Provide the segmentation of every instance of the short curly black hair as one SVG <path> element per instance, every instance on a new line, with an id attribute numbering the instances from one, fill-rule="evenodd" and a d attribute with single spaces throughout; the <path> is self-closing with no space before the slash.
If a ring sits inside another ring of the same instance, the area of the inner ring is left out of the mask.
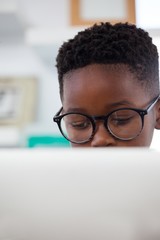
<path id="1" fill-rule="evenodd" d="M 63 78 L 64 74 L 76 69 L 92 64 L 124 64 L 128 66 L 131 72 L 135 73 L 136 78 L 140 81 L 142 81 L 146 88 L 149 89 L 152 94 L 159 93 L 159 64 L 157 47 L 153 44 L 152 39 L 147 32 L 133 24 L 125 23 L 117 23 L 113 25 L 108 22 L 103 22 L 105 23 L 95 24 L 91 27 L 79 32 L 74 38 L 67 41 L 63 43 L 59 50 L 56 60 L 56 65 L 58 73 L 60 92 L 61 98 L 63 95 Z"/>

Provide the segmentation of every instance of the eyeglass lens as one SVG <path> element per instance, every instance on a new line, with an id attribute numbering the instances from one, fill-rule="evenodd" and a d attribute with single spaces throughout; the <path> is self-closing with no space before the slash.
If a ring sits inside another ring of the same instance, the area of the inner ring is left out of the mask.
<path id="1" fill-rule="evenodd" d="M 117 138 L 126 140 L 131 139 L 135 137 L 141 132 L 142 128 L 142 121 L 141 117 L 138 112 L 137 112 L 133 110 L 118 110 L 111 114 L 108 119 L 108 123 L 107 123 L 109 131 Z"/>
<path id="2" fill-rule="evenodd" d="M 89 118 L 80 114 L 69 114 L 65 116 L 64 116 L 61 121 L 61 128 L 63 132 L 64 135 L 71 141 L 78 142 L 82 142 L 87 140 L 91 137 L 93 130 L 93 125 Z"/>

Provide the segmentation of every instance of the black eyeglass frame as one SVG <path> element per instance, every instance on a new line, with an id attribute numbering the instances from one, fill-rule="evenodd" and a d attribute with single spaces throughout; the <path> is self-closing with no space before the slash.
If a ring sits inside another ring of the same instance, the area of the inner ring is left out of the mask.
<path id="1" fill-rule="evenodd" d="M 60 115 L 63 109 L 63 107 L 62 106 L 58 112 L 57 112 L 53 118 L 53 121 L 57 123 L 59 129 L 62 135 L 69 141 L 76 144 L 81 144 L 86 143 L 92 140 L 96 132 L 96 121 L 101 121 L 103 120 L 105 128 L 111 135 L 117 139 L 125 141 L 133 140 L 134 139 L 138 136 L 140 135 L 144 126 L 144 116 L 148 114 L 149 112 L 155 105 L 160 98 L 160 95 L 157 96 L 157 97 L 153 99 L 146 109 L 130 108 L 122 108 L 116 109 L 106 115 L 96 116 L 91 116 L 83 113 L 77 112 L 70 112 Z M 108 126 L 108 119 L 110 116 L 110 115 L 119 110 L 132 110 L 136 112 L 140 115 L 142 123 L 142 126 L 140 131 L 138 134 L 131 138 L 125 139 L 119 137 L 114 134 Z M 72 114 L 79 114 L 87 118 L 91 121 L 93 129 L 91 136 L 86 140 L 85 141 L 77 142 L 71 140 L 67 138 L 67 137 L 63 132 L 61 126 L 61 119 L 65 116 L 69 115 Z"/>

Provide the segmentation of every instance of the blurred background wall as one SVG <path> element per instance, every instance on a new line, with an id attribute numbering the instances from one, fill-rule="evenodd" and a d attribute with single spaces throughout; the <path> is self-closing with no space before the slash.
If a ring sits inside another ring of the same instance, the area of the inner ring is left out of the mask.
<path id="1" fill-rule="evenodd" d="M 85 28 L 91 19 L 95 20 L 112 18 L 121 20 L 122 15 L 126 15 L 126 2 L 135 3 L 135 10 L 132 4 L 130 15 L 135 14 L 135 23 L 149 32 L 158 48 L 160 50 L 160 18 L 159 14 L 160 4 L 160 0 L 118 0 L 114 1 L 106 0 L 36 0 L 0 0 L 0 147 L 41 147 L 68 146 L 68 144 L 60 135 L 56 125 L 52 121 L 53 116 L 61 105 L 59 97 L 59 93 L 56 68 L 55 67 L 55 59 L 60 45 L 66 40 L 72 37 L 79 31 Z M 77 15 L 77 6 L 78 2 L 80 6 L 79 14 L 84 21 L 77 24 L 72 21 Z M 158 141 L 160 133 L 156 131 L 152 146 L 158 149 Z M 70 10 L 73 6 L 73 11 Z"/>

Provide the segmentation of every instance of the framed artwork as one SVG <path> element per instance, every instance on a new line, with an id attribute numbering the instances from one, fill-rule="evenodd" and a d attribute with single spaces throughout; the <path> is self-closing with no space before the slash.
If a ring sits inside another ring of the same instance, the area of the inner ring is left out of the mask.
<path id="1" fill-rule="evenodd" d="M 135 0 L 83 0 L 70 0 L 70 7 L 71 25 L 74 26 L 92 25 L 96 23 L 104 21 L 108 21 L 112 23 L 120 22 L 124 22 L 135 23 Z"/>
<path id="2" fill-rule="evenodd" d="M 37 82 L 35 78 L 29 77 L 1 77 L 0 80 L 0 125 L 16 125 L 20 126 L 32 121 L 33 117 L 34 117 L 36 98 L 36 94 Z"/>

